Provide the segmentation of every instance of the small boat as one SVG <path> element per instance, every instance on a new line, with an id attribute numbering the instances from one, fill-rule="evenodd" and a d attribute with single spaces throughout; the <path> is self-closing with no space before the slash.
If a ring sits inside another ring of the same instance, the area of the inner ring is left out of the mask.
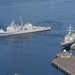
<path id="1" fill-rule="evenodd" d="M 24 24 L 23 23 L 21 20 L 21 25 L 19 25 L 15 24 L 14 19 L 11 24 L 6 28 L 6 31 L 4 31 L 1 27 L 0 32 L 0 36 L 14 35 L 21 34 L 29 33 L 38 32 L 51 30 L 51 27 L 46 27 L 38 26 L 34 26 L 30 23 Z"/>
<path id="2" fill-rule="evenodd" d="M 69 33 L 65 36 L 64 40 L 59 44 L 63 47 L 61 48 L 70 49 L 70 47 L 73 43 L 74 45 L 75 39 L 75 35 L 74 30 L 71 25 L 70 25 L 67 30 L 68 32 Z"/>

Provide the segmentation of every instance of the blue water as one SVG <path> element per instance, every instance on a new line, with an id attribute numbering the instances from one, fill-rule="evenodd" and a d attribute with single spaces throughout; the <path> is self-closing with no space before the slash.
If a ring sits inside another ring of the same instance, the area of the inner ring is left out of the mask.
<path id="1" fill-rule="evenodd" d="M 20 24 L 20 16 L 24 17 L 23 18 L 24 23 L 30 22 L 31 23 L 34 25 L 49 26 L 53 27 L 51 31 L 35 33 L 20 35 L 14 36 L 0 37 L 0 75 L 15 75 L 13 74 L 18 73 L 20 75 L 65 75 L 65 74 L 54 67 L 51 63 L 54 58 L 55 58 L 56 54 L 60 52 L 61 50 L 60 43 L 63 39 L 66 34 L 67 34 L 66 29 L 70 24 L 74 27 L 75 23 L 75 1 L 73 0 L 7 0 L 9 1 L 0 0 L 0 28 L 3 28 L 5 31 L 5 29 L 11 22 L 14 18 L 16 24 L 17 23 Z M 75 56 L 75 53 L 74 54 Z"/>

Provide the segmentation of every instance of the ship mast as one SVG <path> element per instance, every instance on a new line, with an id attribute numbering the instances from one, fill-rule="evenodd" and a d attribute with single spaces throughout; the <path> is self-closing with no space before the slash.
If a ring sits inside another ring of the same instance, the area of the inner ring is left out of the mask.
<path id="1" fill-rule="evenodd" d="M 74 27 L 73 29 L 71 25 L 70 25 L 67 30 L 68 31 L 68 35 L 72 35 L 70 34 L 74 31 Z"/>
<path id="2" fill-rule="evenodd" d="M 23 26 L 23 22 L 22 17 L 21 15 L 20 18 L 21 26 Z"/>
<path id="3" fill-rule="evenodd" d="M 10 25 L 14 25 L 15 21 L 14 23 L 14 19 L 13 19 Z"/>

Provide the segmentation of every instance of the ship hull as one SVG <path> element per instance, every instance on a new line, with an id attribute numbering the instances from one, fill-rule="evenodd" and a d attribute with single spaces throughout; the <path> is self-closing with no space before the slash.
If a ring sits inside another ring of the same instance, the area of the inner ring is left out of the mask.
<path id="1" fill-rule="evenodd" d="M 45 29 L 43 29 L 39 30 L 41 29 L 37 30 L 28 30 L 16 32 L 8 32 L 0 33 L 0 36 L 4 36 L 13 35 L 25 34 L 30 33 L 40 32 L 52 30 L 49 28 Z"/>
<path id="2" fill-rule="evenodd" d="M 61 45 L 63 49 L 67 49 L 66 50 L 70 49 L 71 45 L 75 42 L 71 42 L 66 44 Z"/>

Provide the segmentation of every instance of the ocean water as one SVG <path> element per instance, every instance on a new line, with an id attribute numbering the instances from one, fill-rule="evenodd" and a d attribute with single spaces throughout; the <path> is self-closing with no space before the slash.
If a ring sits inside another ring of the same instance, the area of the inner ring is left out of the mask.
<path id="1" fill-rule="evenodd" d="M 75 1 L 73 0 L 10 0 L 6 1 L 4 0 L 0 0 L 0 28 L 4 28 L 2 29 L 6 30 L 6 28 L 11 22 L 14 18 L 16 24 L 20 24 L 20 16 L 24 17 L 23 18 L 23 22 L 25 23 L 29 22 L 33 24 L 33 25 L 50 26 L 52 27 L 52 30 L 50 31 L 34 33 L 27 34 L 21 35 L 12 36 L 0 37 L 0 75 L 14 75 L 16 73 L 20 75 L 65 75 L 65 74 L 53 66 L 52 65 L 51 63 L 54 58 L 55 58 L 56 54 L 60 52 L 62 50 L 60 46 L 60 43 L 63 39 L 66 34 L 67 34 L 66 29 L 69 25 L 73 25 L 71 26 L 75 27 Z M 74 54 L 75 56 L 75 53 L 73 53 Z"/>

